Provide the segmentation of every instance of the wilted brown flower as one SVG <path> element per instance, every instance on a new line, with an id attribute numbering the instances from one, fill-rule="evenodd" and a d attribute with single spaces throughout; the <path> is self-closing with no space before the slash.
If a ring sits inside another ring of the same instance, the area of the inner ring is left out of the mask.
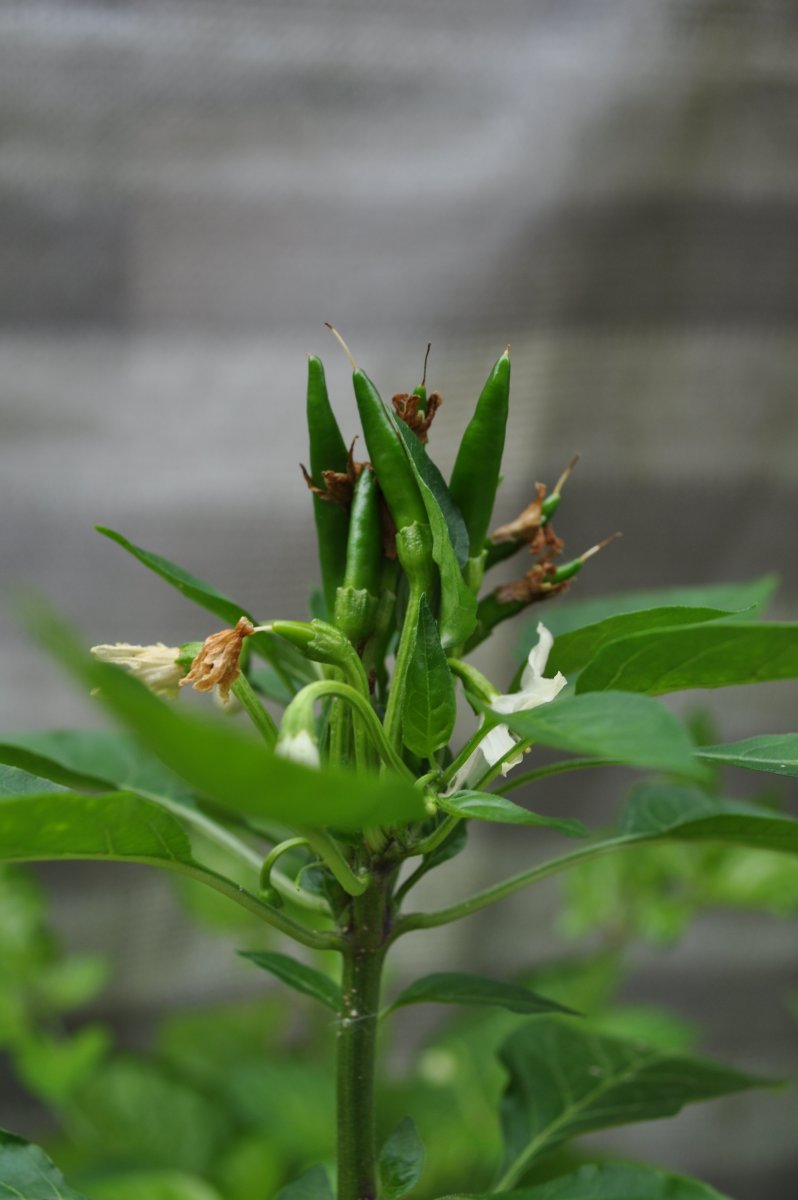
<path id="1" fill-rule="evenodd" d="M 209 692 L 216 686 L 223 701 L 227 700 L 232 686 L 238 677 L 240 670 L 240 656 L 244 638 L 253 633 L 255 628 L 249 619 L 242 616 L 234 628 L 225 629 L 206 638 L 199 653 L 193 661 L 189 672 L 180 681 L 180 687 L 190 683 L 198 692 Z"/>
<path id="2" fill-rule="evenodd" d="M 431 392 L 427 398 L 425 411 L 420 411 L 421 397 L 416 394 L 398 394 L 392 397 L 392 404 L 397 415 L 416 435 L 423 444 L 427 443 L 429 429 L 436 414 L 443 402 L 441 395 L 437 392 Z"/>

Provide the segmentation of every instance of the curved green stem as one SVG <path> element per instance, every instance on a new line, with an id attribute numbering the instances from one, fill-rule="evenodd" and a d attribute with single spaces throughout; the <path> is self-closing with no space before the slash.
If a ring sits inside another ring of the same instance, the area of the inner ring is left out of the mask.
<path id="1" fill-rule="evenodd" d="M 334 839 L 322 830 L 316 829 L 301 829 L 301 837 L 323 860 L 342 888 L 352 897 L 360 896 L 370 886 L 371 880 L 369 873 L 355 874 Z"/>
<path id="2" fill-rule="evenodd" d="M 308 845 L 305 837 L 291 837 L 280 843 L 271 850 L 263 861 L 260 871 L 260 887 L 262 891 L 268 890 L 272 885 L 271 879 L 272 869 L 277 860 L 285 853 L 301 845 Z"/>
<path id="3" fill-rule="evenodd" d="M 505 898 L 535 882 L 579 862 L 602 855 L 629 843 L 633 840 L 626 836 L 620 836 L 594 845 L 589 845 L 519 873 L 452 906 L 430 913 L 411 913 L 400 919 L 395 928 L 394 937 L 419 929 L 437 927 L 466 917 Z"/>
<path id="4" fill-rule="evenodd" d="M 273 749 L 276 743 L 278 735 L 278 727 L 271 716 L 264 707 L 246 676 L 242 672 L 232 685 L 232 691 L 241 704 L 269 747 Z"/>
<path id="5" fill-rule="evenodd" d="M 323 680 L 307 685 L 299 695 L 309 700 L 314 700 L 326 695 L 335 696 L 349 703 L 362 720 L 365 729 L 382 760 L 399 773 L 414 781 L 414 776 L 386 736 L 386 732 L 369 702 L 360 692 L 348 684 L 337 680 Z"/>
<path id="6" fill-rule="evenodd" d="M 430 835 L 419 842 L 412 849 L 412 855 L 427 855 L 435 849 L 448 837 L 459 824 L 462 818 L 458 816 L 449 815 Z"/>

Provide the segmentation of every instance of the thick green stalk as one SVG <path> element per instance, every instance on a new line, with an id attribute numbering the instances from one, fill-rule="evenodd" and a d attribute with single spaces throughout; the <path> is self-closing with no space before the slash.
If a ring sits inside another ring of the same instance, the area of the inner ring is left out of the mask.
<path id="1" fill-rule="evenodd" d="M 387 918 L 387 886 L 378 881 L 362 895 L 353 899 L 350 912 L 350 924 L 345 933 L 342 982 L 343 1003 L 337 1034 L 337 1076 L 338 1200 L 375 1200 L 378 1195 L 375 1084 L 376 1047 L 380 999 L 381 979 L 389 932 Z"/>

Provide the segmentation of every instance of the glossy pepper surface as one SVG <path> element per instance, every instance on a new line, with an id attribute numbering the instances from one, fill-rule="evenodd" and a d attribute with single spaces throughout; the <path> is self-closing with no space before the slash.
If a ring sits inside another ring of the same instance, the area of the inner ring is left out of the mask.
<path id="1" fill-rule="evenodd" d="M 468 533 L 471 557 L 477 558 L 482 552 L 492 513 L 499 481 L 509 407 L 510 365 L 509 354 L 507 349 L 494 365 L 480 395 L 474 414 L 465 431 L 454 466 L 449 487 L 453 498 L 463 516 Z"/>
<path id="2" fill-rule="evenodd" d="M 354 643 L 370 635 L 374 627 L 380 592 L 380 576 L 382 553 L 378 486 L 374 472 L 369 466 L 361 470 L 355 486 L 350 517 L 345 571 L 342 586 L 337 589 L 335 609 L 335 623 Z"/>
<path id="3" fill-rule="evenodd" d="M 324 486 L 323 471 L 346 472 L 348 463 L 347 449 L 329 400 L 323 366 L 318 358 L 310 356 L 308 360 L 307 403 L 307 415 L 310 443 L 310 472 L 313 483 L 318 487 Z M 348 514 L 339 506 L 321 499 L 314 493 L 313 504 L 323 589 L 327 612 L 333 614 L 337 587 L 342 583 L 346 566 L 349 519 Z"/>

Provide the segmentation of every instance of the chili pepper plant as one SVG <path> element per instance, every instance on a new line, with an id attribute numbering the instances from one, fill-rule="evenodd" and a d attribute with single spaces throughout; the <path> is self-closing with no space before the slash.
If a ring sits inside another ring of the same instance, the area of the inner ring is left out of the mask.
<path id="1" fill-rule="evenodd" d="M 720 772 L 727 767 L 797 776 L 798 734 L 759 735 L 731 744 L 699 745 L 660 695 L 798 676 L 798 625 L 763 619 L 774 579 L 560 602 L 602 541 L 569 561 L 554 527 L 573 462 L 550 491 L 538 482 L 519 517 L 491 531 L 508 415 L 511 366 L 506 350 L 490 370 L 446 482 L 427 445 L 440 396 L 421 385 L 386 402 L 350 354 L 365 451 L 338 428 L 319 358 L 308 362 L 309 464 L 304 470 L 317 530 L 321 585 L 311 621 L 271 612 L 268 594 L 256 615 L 171 562 L 106 529 L 99 530 L 225 626 L 180 646 L 85 645 L 49 611 L 32 618 L 37 637 L 121 727 L 120 733 L 44 733 L 2 738 L 1 860 L 96 859 L 146 863 L 198 881 L 245 909 L 299 948 L 244 947 L 250 962 L 331 1011 L 337 1063 L 337 1161 L 334 1178 L 321 1163 L 279 1191 L 280 1200 L 395 1200 L 423 1186 L 423 1141 L 410 1112 L 394 1131 L 381 1128 L 377 1083 L 380 1030 L 402 1006 L 425 1004 L 493 1006 L 523 1015 L 499 1051 L 507 1083 L 499 1115 L 505 1145 L 501 1161 L 485 1164 L 484 1180 L 451 1179 L 451 1195 L 510 1195 L 525 1199 L 710 1200 L 713 1187 L 653 1167 L 606 1160 L 558 1170 L 549 1152 L 588 1132 L 674 1114 L 683 1106 L 766 1084 L 743 1069 L 597 1032 L 589 1018 L 515 981 L 442 968 L 389 995 L 382 984 L 386 958 L 399 939 L 466 919 L 522 891 L 574 864 L 663 841 L 723 843 L 798 855 L 798 821 L 774 807 L 727 800 Z M 417 883 L 466 849 L 466 833 L 488 823 L 512 825 L 529 840 L 530 866 L 483 889 L 429 911 L 414 902 Z M 634 769 L 637 779 L 613 830 L 592 832 L 566 812 L 553 818 L 535 812 L 535 794 L 554 773 L 597 771 L 612 765 Z M 75 1197 L 52 1162 L 17 1135 L 0 1141 L 0 1182 L 14 1194 L 34 1198 L 43 1179 L 60 1196 Z M 503 622 L 529 610 L 518 670 L 502 687 L 474 668 L 468 657 Z M 215 694 L 227 713 L 197 711 L 178 699 L 184 687 Z M 534 844 L 540 829 L 562 840 L 562 851 L 546 860 Z M 490 569 L 514 557 L 520 563 L 513 582 L 491 583 Z M 513 801 L 510 793 L 529 784 L 532 808 Z"/>

